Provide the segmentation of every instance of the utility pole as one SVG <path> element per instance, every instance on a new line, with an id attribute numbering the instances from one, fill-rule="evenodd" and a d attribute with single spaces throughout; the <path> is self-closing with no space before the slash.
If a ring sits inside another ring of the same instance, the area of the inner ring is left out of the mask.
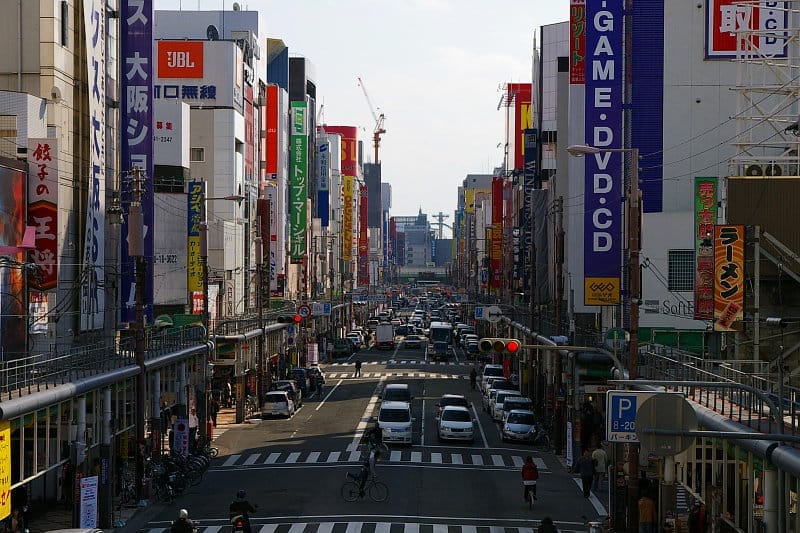
<path id="1" fill-rule="evenodd" d="M 564 242 L 563 223 L 563 197 L 559 197 L 556 201 L 556 270 L 555 274 L 556 310 L 556 335 L 563 335 L 562 329 L 563 267 L 564 254 L 563 247 Z M 556 409 L 557 431 L 554 439 L 556 444 L 555 449 L 560 452 L 562 445 L 570 445 L 566 442 L 566 419 L 565 415 L 566 393 L 562 399 L 561 392 L 564 387 L 562 380 L 563 370 L 563 357 L 561 351 L 555 351 L 555 375 L 554 398 Z"/>
<path id="2" fill-rule="evenodd" d="M 263 251 L 262 244 L 264 237 L 261 233 L 261 216 L 256 218 L 255 232 L 256 234 L 254 240 L 256 271 L 256 304 L 258 316 L 258 322 L 259 332 L 257 357 L 258 365 L 258 379 L 257 388 L 258 406 L 262 405 L 265 391 L 265 374 L 267 370 L 265 367 L 265 336 L 263 318 L 263 306 L 262 302 L 264 289 L 263 285 Z"/>
<path id="3" fill-rule="evenodd" d="M 139 368 L 139 373 L 136 382 L 136 444 L 135 483 L 136 499 L 140 502 L 144 500 L 143 483 L 144 474 L 145 434 L 145 402 L 146 380 L 145 355 L 144 290 L 146 264 L 144 254 L 144 247 L 142 199 L 142 184 L 141 169 L 137 166 L 133 171 L 134 176 L 133 185 L 133 198 L 129 208 L 128 239 L 128 254 L 135 259 L 136 276 L 135 299 L 135 321 L 131 326 L 135 334 L 134 350 L 136 363 Z"/>

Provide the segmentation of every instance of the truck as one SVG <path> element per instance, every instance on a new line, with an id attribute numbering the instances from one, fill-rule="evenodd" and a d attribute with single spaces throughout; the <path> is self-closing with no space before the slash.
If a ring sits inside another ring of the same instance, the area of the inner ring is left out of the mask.
<path id="1" fill-rule="evenodd" d="M 394 349 L 394 327 L 390 324 L 379 324 L 375 330 L 375 342 L 374 346 L 379 349 Z"/>
<path id="2" fill-rule="evenodd" d="M 450 323 L 439 321 L 430 322 L 429 331 L 428 354 L 432 359 L 437 361 L 449 359 L 451 350 L 452 336 L 452 326 Z"/>

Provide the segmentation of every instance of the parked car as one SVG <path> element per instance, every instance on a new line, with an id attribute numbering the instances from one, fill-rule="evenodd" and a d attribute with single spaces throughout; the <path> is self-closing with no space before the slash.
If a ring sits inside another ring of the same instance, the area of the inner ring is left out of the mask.
<path id="1" fill-rule="evenodd" d="M 459 406 L 467 408 L 471 408 L 471 403 L 466 397 L 462 395 L 450 394 L 444 394 L 436 405 L 437 409 L 436 418 L 439 418 L 441 412 L 445 407 L 450 406 Z"/>
<path id="2" fill-rule="evenodd" d="M 261 408 L 261 412 L 262 418 L 272 416 L 284 416 L 289 419 L 295 412 L 295 405 L 288 390 L 276 390 L 265 393 L 264 402 Z"/>
<path id="3" fill-rule="evenodd" d="M 285 390 L 289 392 L 290 397 L 293 401 L 296 409 L 303 405 L 303 394 L 302 390 L 295 380 L 285 379 L 287 380 L 277 380 L 272 382 L 271 390 Z"/>
<path id="4" fill-rule="evenodd" d="M 481 375 L 481 386 L 482 390 L 486 390 L 485 389 L 486 382 L 489 377 L 505 377 L 503 366 L 494 364 L 488 364 L 484 366 L 483 371 Z"/>
<path id="5" fill-rule="evenodd" d="M 502 421 L 503 417 L 503 403 L 507 397 L 519 397 L 520 395 L 519 391 L 513 390 L 498 390 L 498 391 L 489 407 L 489 413 L 495 421 Z"/>
<path id="6" fill-rule="evenodd" d="M 304 397 L 308 395 L 310 387 L 310 377 L 306 368 L 292 368 L 290 373 L 291 377 L 296 383 L 299 387 Z"/>
<path id="7" fill-rule="evenodd" d="M 503 441 L 511 440 L 522 441 L 533 441 L 536 433 L 536 418 L 534 412 L 529 410 L 519 410 L 515 409 L 510 411 L 502 429 L 502 437 Z"/>
<path id="8" fill-rule="evenodd" d="M 345 357 L 349 356 L 354 352 L 354 348 L 352 342 L 347 339 L 342 338 L 333 340 L 332 357 Z"/>
<path id="9" fill-rule="evenodd" d="M 412 421 L 410 405 L 408 402 L 396 401 L 384 401 L 381 405 L 378 417 L 378 426 L 381 431 L 382 441 L 387 444 L 392 443 L 406 444 L 411 445 L 412 441 Z"/>
<path id="10" fill-rule="evenodd" d="M 355 351 L 358 351 L 362 346 L 363 342 L 362 338 L 359 334 L 355 333 L 348 333 L 345 338 L 352 344 Z"/>
<path id="11" fill-rule="evenodd" d="M 391 383 L 386 385 L 382 394 L 380 397 L 383 402 L 401 401 L 402 402 L 411 402 L 413 398 L 410 393 L 409 387 L 407 384 Z"/>
<path id="12" fill-rule="evenodd" d="M 418 349 L 422 347 L 423 339 L 421 336 L 414 334 L 406 336 L 403 342 L 403 347 L 410 349 Z"/>
<path id="13" fill-rule="evenodd" d="M 514 409 L 521 410 L 527 410 L 534 411 L 533 403 L 530 398 L 519 396 L 506 397 L 504 404 L 503 405 L 503 423 L 507 420 L 509 412 Z"/>
<path id="14" fill-rule="evenodd" d="M 439 440 L 459 440 L 474 441 L 474 425 L 472 417 L 469 411 L 466 407 L 454 405 L 448 405 L 442 409 L 438 423 L 438 436 Z"/>

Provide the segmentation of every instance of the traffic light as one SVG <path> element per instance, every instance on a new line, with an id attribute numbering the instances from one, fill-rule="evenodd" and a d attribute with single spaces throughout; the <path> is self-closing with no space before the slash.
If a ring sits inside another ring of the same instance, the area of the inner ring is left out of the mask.
<path id="1" fill-rule="evenodd" d="M 287 324 L 297 324 L 301 322 L 302 318 L 298 313 L 293 315 L 282 315 L 277 317 L 277 322 Z"/>
<path id="2" fill-rule="evenodd" d="M 519 340 L 511 338 L 481 338 L 478 343 L 479 352 L 485 353 L 492 352 L 514 354 L 520 350 L 522 344 Z"/>

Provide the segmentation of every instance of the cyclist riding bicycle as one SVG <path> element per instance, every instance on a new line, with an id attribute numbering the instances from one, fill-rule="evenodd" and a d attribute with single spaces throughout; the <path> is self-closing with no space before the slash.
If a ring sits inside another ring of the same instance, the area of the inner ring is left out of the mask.
<path id="1" fill-rule="evenodd" d="M 528 503 L 528 494 L 531 493 L 532 498 L 536 501 L 536 485 L 539 475 L 538 469 L 531 456 L 527 456 L 526 461 L 522 468 L 521 474 L 522 474 L 524 489 L 524 501 Z"/>
<path id="2" fill-rule="evenodd" d="M 252 533 L 249 514 L 256 511 L 255 507 L 246 499 L 246 492 L 242 489 L 237 492 L 236 499 L 229 505 L 229 517 L 233 523 L 235 517 L 241 516 L 242 520 L 244 533 Z"/>

